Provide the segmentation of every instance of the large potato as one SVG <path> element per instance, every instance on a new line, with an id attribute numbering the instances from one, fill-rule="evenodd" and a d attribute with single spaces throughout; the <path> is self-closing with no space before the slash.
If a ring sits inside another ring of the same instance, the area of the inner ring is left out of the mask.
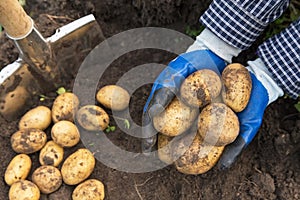
<path id="1" fill-rule="evenodd" d="M 235 140 L 239 133 L 239 121 L 236 115 L 229 107 L 222 103 L 212 103 L 204 108 L 201 112 L 198 119 L 198 133 L 203 139 L 205 143 L 216 146 L 223 146 L 229 144 Z"/>
<path id="2" fill-rule="evenodd" d="M 79 100 L 77 96 L 73 93 L 69 92 L 65 92 L 67 93 L 60 94 L 55 100 L 52 107 L 52 119 L 54 123 L 58 123 L 56 122 L 63 120 L 67 120 L 73 122 L 74 122 L 74 119 L 75 113 L 77 110 L 79 106 Z"/>
<path id="3" fill-rule="evenodd" d="M 34 128 L 42 130 L 45 130 L 51 123 L 51 111 L 48 107 L 44 106 L 39 106 L 30 110 L 23 115 L 19 122 L 19 128 L 20 130 L 28 128 Z"/>
<path id="4" fill-rule="evenodd" d="M 98 180 L 94 179 L 89 179 L 78 185 L 74 190 L 72 194 L 72 200 L 103 200 L 105 196 L 104 186 L 102 182 Z"/>
<path id="5" fill-rule="evenodd" d="M 188 76 L 184 81 L 181 86 L 180 91 L 180 95 L 183 102 L 190 106 L 195 107 L 202 107 L 208 104 L 215 98 L 220 94 L 222 87 L 221 81 L 218 75 L 218 74 L 211 70 L 207 69 L 203 69 L 195 72 Z"/>
<path id="6" fill-rule="evenodd" d="M 90 175 L 94 169 L 95 165 L 95 159 L 92 153 L 87 149 L 83 148 L 79 149 L 68 157 L 64 162 L 61 169 L 61 172 L 63 179 L 64 182 L 69 185 L 75 185 L 83 181 L 90 176 Z"/>
<path id="7" fill-rule="evenodd" d="M 52 129 L 51 130 L 51 136 L 54 142 L 58 144 L 63 147 L 71 147 L 77 145 L 80 140 L 80 134 L 78 129 L 75 124 L 69 121 L 63 120 L 64 121 L 60 121 L 53 125 Z"/>
<path id="8" fill-rule="evenodd" d="M 96 97 L 97 101 L 101 104 L 107 108 L 118 111 L 123 110 L 129 106 L 130 96 L 128 92 L 126 90 L 119 86 L 115 85 L 108 85 L 103 87 L 97 92 Z"/>
<path id="9" fill-rule="evenodd" d="M 229 65 L 225 67 L 224 71 L 222 73 L 222 79 L 224 86 L 224 88 L 222 92 L 222 96 L 224 103 L 230 107 L 230 108 L 236 112 L 240 112 L 245 109 L 249 101 L 251 93 L 252 87 L 252 82 L 250 74 L 246 68 L 243 65 L 236 63 Z"/>
<path id="10" fill-rule="evenodd" d="M 82 107 L 81 107 L 76 114 L 76 119 L 80 126 L 87 130 L 91 131 L 95 131 L 104 130 L 108 127 L 109 123 L 109 117 L 107 113 L 100 107 L 95 105 L 87 105 Z"/>
<path id="11" fill-rule="evenodd" d="M 11 145 L 14 151 L 18 153 L 22 153 L 27 154 L 33 153 L 40 150 L 46 143 L 47 141 L 47 137 L 46 133 L 41 130 L 37 129 L 24 129 L 16 132 L 11 136 Z"/>
<path id="12" fill-rule="evenodd" d="M 153 118 L 153 124 L 155 129 L 165 135 L 170 136 L 176 136 L 181 134 L 190 128 L 190 127 L 194 121 L 197 116 L 198 112 L 198 109 L 189 107 L 176 98 L 167 106 L 167 107 L 163 112 Z"/>
<path id="13" fill-rule="evenodd" d="M 56 167 L 62 162 L 64 153 L 64 149 L 53 141 L 48 141 L 45 145 L 41 150 L 39 156 L 39 161 L 41 165 L 50 165 Z"/>
<path id="14" fill-rule="evenodd" d="M 30 171 L 32 163 L 30 158 L 28 155 L 24 154 L 18 154 L 20 155 L 16 155 L 10 162 L 6 169 L 4 177 L 5 181 L 8 185 L 11 185 L 16 182 L 20 180 L 25 180 L 27 177 Z"/>
<path id="15" fill-rule="evenodd" d="M 38 167 L 33 173 L 32 176 L 32 180 L 38 187 L 42 193 L 47 194 L 51 193 L 55 191 L 60 187 L 62 183 L 62 179 L 60 171 L 55 167 L 47 165 L 46 165 Z"/>
<path id="16" fill-rule="evenodd" d="M 36 185 L 30 181 L 26 180 L 23 180 L 16 182 L 13 184 L 11 186 L 9 190 L 9 200 L 39 200 L 40 198 L 40 191 Z"/>

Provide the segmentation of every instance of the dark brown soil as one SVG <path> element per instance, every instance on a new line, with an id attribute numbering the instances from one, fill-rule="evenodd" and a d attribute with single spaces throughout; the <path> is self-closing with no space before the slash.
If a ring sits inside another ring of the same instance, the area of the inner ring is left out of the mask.
<path id="1" fill-rule="evenodd" d="M 153 172 L 138 174 L 121 172 L 106 166 L 98 161 L 91 177 L 101 180 L 105 184 L 106 199 L 116 200 L 121 199 L 131 200 L 136 199 L 162 199 L 166 200 L 185 199 L 294 199 L 300 199 L 300 115 L 294 107 L 296 101 L 288 98 L 281 98 L 267 108 L 262 126 L 258 134 L 231 169 L 224 171 L 212 170 L 204 174 L 195 176 L 181 174 L 172 166 Z M 25 9 L 35 21 L 44 38 L 52 35 L 55 29 L 73 20 L 88 14 L 93 13 L 101 27 L 105 37 L 109 37 L 117 33 L 133 28 L 147 26 L 154 26 L 171 28 L 184 33 L 186 26 L 198 27 L 198 16 L 209 6 L 209 1 L 188 0 L 184 1 L 178 0 L 174 1 L 166 0 L 150 1 L 134 0 L 130 1 L 126 0 L 115 1 L 111 0 L 89 0 L 85 1 L 53 0 L 48 1 L 40 0 L 27 0 Z M 166 63 L 175 56 L 160 51 L 150 50 L 133 52 L 118 59 L 112 64 L 99 85 L 113 84 L 127 71 L 137 65 L 149 62 Z M 9 122 L 0 117 L 0 138 L 1 154 L 0 173 L 2 177 L 0 181 L 0 200 L 8 199 L 9 186 L 5 184 L 3 177 L 7 165 L 16 154 L 10 146 L 10 137 L 17 129 L 18 120 Z M 130 109 L 131 116 L 137 124 L 141 124 L 142 109 L 152 85 L 145 85 L 137 90 L 131 98 Z M 17 59 L 18 52 L 13 43 L 2 34 L 0 41 L 1 48 L 0 59 L 1 68 Z M 138 151 L 137 139 L 127 135 L 118 128 L 113 132 L 108 134 L 112 142 L 123 148 L 134 151 Z M 59 190 L 49 195 L 42 195 L 41 199 L 55 200 L 60 199 L 66 200 L 71 199 L 71 193 L 75 186 L 62 185 Z M 246 52 L 239 56 L 236 61 L 243 63 L 248 59 L 255 57 L 255 45 Z M 52 99 L 41 102 L 37 96 L 33 105 L 45 105 L 51 107 Z M 33 162 L 32 170 L 39 166 L 38 159 L 38 153 L 33 153 L 31 157 Z M 66 149 L 65 157 L 84 144 L 80 143 L 75 147 Z M 73 88 L 73 78 L 65 86 L 68 90 Z M 54 91 L 44 95 L 55 98 Z M 46 129 L 48 136 L 50 130 Z M 114 121 L 110 124 L 115 125 Z"/>

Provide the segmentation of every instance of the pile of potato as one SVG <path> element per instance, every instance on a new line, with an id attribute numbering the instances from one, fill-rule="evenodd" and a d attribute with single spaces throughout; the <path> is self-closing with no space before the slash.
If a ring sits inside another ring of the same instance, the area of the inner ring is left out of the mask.
<path id="1" fill-rule="evenodd" d="M 173 100 L 164 111 L 153 119 L 153 124 L 156 130 L 160 132 L 158 136 L 158 155 L 161 160 L 168 164 L 174 164 L 177 170 L 186 174 L 201 174 L 207 172 L 215 165 L 222 154 L 225 146 L 233 142 L 239 134 L 239 121 L 236 113 L 240 112 L 245 109 L 249 101 L 252 87 L 251 77 L 247 69 L 240 64 L 235 63 L 226 66 L 226 67 L 220 76 L 214 71 L 207 69 L 198 70 L 186 78 L 182 84 L 180 90 L 180 95 Z"/>

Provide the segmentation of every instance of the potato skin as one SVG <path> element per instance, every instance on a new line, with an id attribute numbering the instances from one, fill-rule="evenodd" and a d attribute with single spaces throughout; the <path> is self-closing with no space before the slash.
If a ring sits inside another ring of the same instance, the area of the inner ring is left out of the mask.
<path id="1" fill-rule="evenodd" d="M 20 130 L 28 128 L 34 128 L 42 130 L 45 130 L 51 123 L 51 111 L 48 107 L 44 106 L 38 106 L 34 108 L 25 113 L 22 117 L 19 122 L 19 128 Z"/>
<path id="2" fill-rule="evenodd" d="M 37 185 L 41 192 L 45 194 L 49 194 L 55 191 L 60 187 L 62 183 L 62 179 L 60 171 L 55 167 L 47 165 L 46 165 L 38 167 L 33 173 L 32 176 L 32 181 Z"/>
<path id="3" fill-rule="evenodd" d="M 52 129 L 51 130 L 51 136 L 54 142 L 63 147 L 71 147 L 77 145 L 80 140 L 80 134 L 78 129 L 75 124 L 69 121 L 63 120 L 64 121 L 60 121 L 53 125 Z"/>
<path id="4" fill-rule="evenodd" d="M 198 109 L 189 107 L 187 106 L 183 103 L 177 98 L 175 98 L 166 108 L 163 112 L 153 118 L 153 124 L 155 129 L 159 132 L 165 135 L 170 136 L 176 136 L 181 134 L 190 128 L 192 124 L 197 116 L 198 112 Z"/>
<path id="5" fill-rule="evenodd" d="M 180 89 L 180 96 L 183 102 L 190 106 L 195 107 L 200 107 L 200 108 L 210 103 L 212 99 L 216 98 L 220 93 L 222 88 L 222 84 L 220 78 L 217 73 L 211 70 L 207 69 L 203 69 L 195 72 L 188 76 L 183 82 Z"/>
<path id="6" fill-rule="evenodd" d="M 251 93 L 252 87 L 252 82 L 250 74 L 248 70 L 242 65 L 237 63 L 233 63 L 225 67 L 224 71 L 222 73 L 222 81 L 224 85 L 224 89 L 222 91 L 222 97 L 225 104 L 229 106 L 232 110 L 236 112 L 240 112 L 245 109 L 249 101 Z"/>
<path id="7" fill-rule="evenodd" d="M 126 90 L 119 86 L 115 85 L 108 85 L 103 87 L 97 92 L 96 97 L 97 101 L 101 104 L 107 108 L 118 111 L 123 110 L 129 106 L 130 96 L 128 92 Z"/>
<path id="8" fill-rule="evenodd" d="M 11 136 L 11 144 L 14 151 L 18 153 L 30 154 L 40 150 L 46 143 L 47 141 L 47 137 L 46 133 L 41 130 L 37 129 L 24 129 L 16 132 Z"/>
<path id="9" fill-rule="evenodd" d="M 40 198 L 40 191 L 36 185 L 30 181 L 26 180 L 21 180 L 11 185 L 10 189 L 9 190 L 9 200 L 39 200 Z"/>
<path id="10" fill-rule="evenodd" d="M 72 200 L 103 200 L 105 196 L 104 186 L 102 182 L 98 180 L 94 179 L 89 179 L 78 185 L 74 190 L 72 194 Z"/>
<path id="11" fill-rule="evenodd" d="M 39 156 L 39 161 L 41 165 L 50 165 L 56 167 L 62 162 L 64 153 L 64 149 L 53 141 L 48 141 L 45 145 L 41 150 Z"/>
<path id="12" fill-rule="evenodd" d="M 61 172 L 63 179 L 64 182 L 69 185 L 75 185 L 83 181 L 90 176 L 90 175 L 94 169 L 95 165 L 95 159 L 92 153 L 87 149 L 83 148 L 79 149 L 68 157 L 64 162 L 61 169 Z"/>
<path id="13" fill-rule="evenodd" d="M 158 156 L 160 160 L 167 164 L 171 164 L 173 163 L 172 154 L 172 145 L 169 143 L 172 141 L 173 137 L 170 137 L 159 133 L 158 136 Z M 169 144 L 169 146 L 167 147 L 165 146 Z"/>
<path id="14" fill-rule="evenodd" d="M 87 105 L 82 107 L 81 107 L 76 114 L 76 119 L 80 126 L 87 130 L 92 131 L 100 131 L 104 130 L 108 127 L 109 123 L 109 117 L 107 113 L 100 107 L 95 105 Z"/>
<path id="15" fill-rule="evenodd" d="M 4 177 L 5 181 L 8 185 L 11 185 L 16 182 L 20 180 L 25 180 L 27 177 L 30 171 L 32 164 L 31 159 L 28 155 L 24 154 L 18 154 L 12 159 L 6 169 Z"/>
<path id="16" fill-rule="evenodd" d="M 79 106 L 79 100 L 77 96 L 73 93 L 69 92 L 68 92 L 61 94 L 54 100 L 52 108 L 52 119 L 54 123 L 58 123 L 56 122 L 63 120 L 67 120 L 73 122 L 74 122 L 74 119 L 75 113 L 77 110 Z"/>
<path id="17" fill-rule="evenodd" d="M 204 108 L 201 112 L 198 118 L 198 133 L 203 139 L 205 143 L 216 146 L 224 146 L 228 144 L 233 142 L 236 138 L 238 136 L 240 127 L 238 118 L 236 115 L 229 107 L 222 103 L 212 103 Z"/>

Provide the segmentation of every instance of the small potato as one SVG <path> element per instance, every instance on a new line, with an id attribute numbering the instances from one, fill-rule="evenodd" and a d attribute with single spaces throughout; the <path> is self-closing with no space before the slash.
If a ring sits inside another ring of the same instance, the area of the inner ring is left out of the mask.
<path id="1" fill-rule="evenodd" d="M 201 112 L 198 119 L 198 133 L 203 139 L 205 143 L 216 146 L 223 146 L 229 144 L 235 140 L 239 133 L 239 121 L 236 115 L 229 107 L 222 103 L 212 103 L 204 108 Z"/>
<path id="2" fill-rule="evenodd" d="M 47 137 L 46 133 L 41 130 L 37 129 L 24 129 L 16 132 L 11 136 L 11 144 L 14 151 L 18 153 L 30 154 L 38 151 L 45 145 L 47 141 Z"/>
<path id="3" fill-rule="evenodd" d="M 170 143 L 172 141 L 173 137 L 170 137 L 162 134 L 158 134 L 158 156 L 160 160 L 167 164 L 171 164 L 173 163 L 172 154 L 172 147 Z M 170 146 L 167 146 L 168 145 Z"/>
<path id="4" fill-rule="evenodd" d="M 26 180 L 21 180 L 11 185 L 10 189 L 9 190 L 9 200 L 39 200 L 40 198 L 40 191 L 36 185 L 30 181 Z"/>
<path id="5" fill-rule="evenodd" d="M 64 162 L 61 169 L 61 172 L 63 179 L 64 182 L 69 185 L 75 185 L 83 181 L 90 176 L 90 175 L 94 169 L 95 165 L 95 159 L 92 153 L 87 149 L 83 148 L 79 149 L 68 157 Z"/>
<path id="6" fill-rule="evenodd" d="M 89 179 L 78 185 L 74 190 L 72 194 L 72 200 L 103 200 L 105 196 L 104 186 L 102 182 L 98 180 L 94 179 Z"/>
<path id="7" fill-rule="evenodd" d="M 74 119 L 75 113 L 77 110 L 79 106 L 79 100 L 77 96 L 73 93 L 69 92 L 65 92 L 67 93 L 60 94 L 55 100 L 52 107 L 52 119 L 54 123 L 58 123 L 56 122 L 63 120 L 67 120 L 73 122 L 74 122 Z"/>
<path id="8" fill-rule="evenodd" d="M 91 131 L 95 131 L 104 130 L 108 127 L 109 123 L 109 117 L 107 113 L 100 107 L 95 105 L 87 105 L 82 107 L 81 107 L 76 114 L 76 118 L 80 126 L 87 130 Z"/>
<path id="9" fill-rule="evenodd" d="M 28 128 L 34 128 L 42 130 L 45 130 L 51 123 L 51 111 L 48 107 L 44 106 L 39 106 L 30 110 L 23 115 L 19 122 L 19 128 L 20 130 Z"/>
<path id="10" fill-rule="evenodd" d="M 52 129 L 51 130 L 51 136 L 54 142 L 63 147 L 71 147 L 77 145 L 80 140 L 80 134 L 78 129 L 75 124 L 69 121 L 63 120 L 64 121 L 60 121 L 53 125 Z"/>
<path id="11" fill-rule="evenodd" d="M 233 63 L 225 67 L 224 71 L 222 73 L 222 79 L 224 86 L 224 88 L 222 92 L 222 97 L 225 104 L 229 106 L 232 110 L 236 112 L 240 112 L 245 109 L 249 101 L 251 93 L 252 87 L 252 82 L 250 74 L 248 70 L 242 65 L 237 63 Z"/>
<path id="12" fill-rule="evenodd" d="M 61 186 L 62 182 L 62 177 L 60 171 L 55 167 L 47 165 L 46 165 L 38 167 L 33 173 L 32 176 L 32 181 L 37 185 L 41 192 L 45 194 L 49 194 L 57 190 Z"/>
<path id="13" fill-rule="evenodd" d="M 97 92 L 96 97 L 97 101 L 101 104 L 107 108 L 118 111 L 123 110 L 129 106 L 130 96 L 128 92 L 126 90 L 119 86 L 115 85 L 108 85 L 103 87 Z"/>
<path id="14" fill-rule="evenodd" d="M 4 175 L 5 182 L 9 185 L 11 185 L 16 182 L 20 180 L 25 180 L 27 177 L 30 171 L 32 164 L 31 160 L 29 156 L 25 154 L 18 154 L 20 155 L 16 155 L 10 162 L 5 172 L 5 177 Z"/>
<path id="15" fill-rule="evenodd" d="M 198 112 L 198 109 L 189 107 L 184 104 L 179 100 L 176 97 L 167 107 L 163 112 L 153 118 L 153 124 L 155 129 L 165 135 L 170 136 L 176 136 L 181 134 L 190 128 L 192 124 L 197 116 Z"/>
<path id="16" fill-rule="evenodd" d="M 41 150 L 39 156 L 39 161 L 41 165 L 50 165 L 56 167 L 62 162 L 64 153 L 64 149 L 53 141 L 48 141 L 45 145 Z"/>
<path id="17" fill-rule="evenodd" d="M 180 95 L 183 102 L 190 106 L 195 107 L 202 107 L 208 104 L 215 98 L 220 94 L 222 88 L 222 84 L 220 79 L 217 73 L 211 70 L 207 69 L 203 69 L 197 71 L 193 73 L 185 79 L 181 86 L 180 91 Z"/>

